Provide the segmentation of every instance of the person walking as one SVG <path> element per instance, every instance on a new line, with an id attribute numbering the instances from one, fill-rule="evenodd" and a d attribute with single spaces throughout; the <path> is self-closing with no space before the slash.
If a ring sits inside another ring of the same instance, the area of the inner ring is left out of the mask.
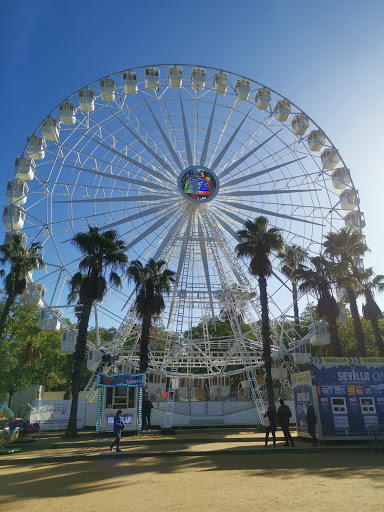
<path id="1" fill-rule="evenodd" d="M 292 415 L 290 408 L 285 404 L 283 399 L 280 399 L 280 406 L 278 410 L 278 416 L 280 424 L 282 428 L 283 434 L 284 434 L 285 442 L 284 446 L 290 446 L 288 445 L 294 446 L 293 440 L 289 430 L 289 420 Z"/>
<path id="2" fill-rule="evenodd" d="M 273 446 L 276 447 L 276 416 L 274 408 L 270 405 L 269 405 L 268 409 L 264 416 L 264 424 L 266 429 L 265 446 L 269 445 L 268 444 L 268 440 L 269 434 L 271 431 L 272 435 L 273 441 Z"/>
<path id="3" fill-rule="evenodd" d="M 121 418 L 123 411 L 119 409 L 116 414 L 114 418 L 114 429 L 115 439 L 111 445 L 110 446 L 110 450 L 113 451 L 113 448 L 116 443 L 116 452 L 120 452 L 122 451 L 120 448 L 121 433 L 124 428 L 124 423 L 122 418 Z"/>
<path id="4" fill-rule="evenodd" d="M 151 429 L 151 411 L 153 407 L 152 403 L 149 399 L 148 394 L 146 394 L 144 400 L 142 404 L 142 410 L 143 428 L 144 430 L 144 426 L 146 423 L 146 430 L 150 431 Z"/>
<path id="5" fill-rule="evenodd" d="M 307 410 L 306 415 L 306 419 L 308 427 L 308 432 L 312 438 L 313 442 L 312 446 L 318 446 L 321 444 L 316 436 L 316 427 L 317 419 L 315 411 L 313 405 L 308 401 L 306 404 Z"/>

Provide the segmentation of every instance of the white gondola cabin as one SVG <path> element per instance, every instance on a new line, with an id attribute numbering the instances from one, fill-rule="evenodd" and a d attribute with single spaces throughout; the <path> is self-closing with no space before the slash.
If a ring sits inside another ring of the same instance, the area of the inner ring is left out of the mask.
<path id="1" fill-rule="evenodd" d="M 291 107 L 290 103 L 286 100 L 278 100 L 275 105 L 273 109 L 274 116 L 280 121 L 283 122 L 287 121 L 291 112 Z"/>
<path id="2" fill-rule="evenodd" d="M 340 197 L 340 204 L 342 209 L 348 210 L 352 210 L 356 208 L 360 201 L 359 200 L 359 196 L 358 191 L 351 189 L 347 189 L 342 192 L 339 197 Z"/>
<path id="3" fill-rule="evenodd" d="M 264 88 L 257 91 L 256 92 L 255 97 L 255 101 L 256 107 L 260 110 L 267 110 L 271 101 L 271 94 L 269 89 L 265 88 Z"/>
<path id="4" fill-rule="evenodd" d="M 201 90 L 204 88 L 205 84 L 205 69 L 199 68 L 192 68 L 191 73 L 191 86 L 193 90 Z"/>
<path id="5" fill-rule="evenodd" d="M 108 79 L 105 79 L 101 80 L 100 85 L 101 97 L 102 101 L 106 102 L 110 102 L 115 100 L 115 90 L 116 92 L 115 80 L 107 78 Z"/>
<path id="6" fill-rule="evenodd" d="M 54 142 L 58 142 L 59 140 L 60 128 L 60 121 L 57 119 L 52 117 L 48 117 L 43 123 L 41 128 L 42 130 L 43 135 L 45 139 Z"/>
<path id="7" fill-rule="evenodd" d="M 219 72 L 214 75 L 213 80 L 214 92 L 217 94 L 224 94 L 226 93 L 229 81 L 228 82 L 228 77 L 227 73 L 221 72 Z"/>
<path id="8" fill-rule="evenodd" d="M 28 283 L 25 292 L 21 296 L 21 301 L 26 307 L 33 308 L 41 308 L 45 302 L 43 300 L 46 290 L 45 286 L 37 283 Z"/>
<path id="9" fill-rule="evenodd" d="M 175 65 L 176 66 L 170 66 L 168 69 L 168 77 L 169 87 L 173 89 L 180 89 L 182 85 L 182 74 L 183 70 L 182 68 Z"/>
<path id="10" fill-rule="evenodd" d="M 59 114 L 61 123 L 65 125 L 74 125 L 76 122 L 76 118 L 77 108 L 74 102 L 66 102 L 59 106 Z"/>
<path id="11" fill-rule="evenodd" d="M 326 138 L 324 133 L 320 130 L 314 130 L 309 133 L 308 138 L 308 146 L 310 150 L 311 151 L 320 151 L 326 143 Z"/>
<path id="12" fill-rule="evenodd" d="M 145 73 L 145 85 L 146 89 L 153 90 L 157 90 L 159 86 L 160 74 L 160 70 L 157 68 L 150 67 L 152 68 L 146 68 Z"/>
<path id="13" fill-rule="evenodd" d="M 59 331 L 61 324 L 60 319 L 62 315 L 62 311 L 58 308 L 54 308 L 50 309 L 45 308 L 41 310 L 39 320 L 39 328 L 45 331 L 52 332 Z"/>
<path id="14" fill-rule="evenodd" d="M 334 188 L 339 189 L 345 189 L 346 186 L 351 184 L 350 174 L 348 169 L 344 167 L 340 168 L 335 169 L 331 176 L 332 176 L 332 181 Z"/>
<path id="15" fill-rule="evenodd" d="M 310 361 L 311 353 L 309 352 L 294 352 L 293 355 L 293 359 L 294 363 L 299 365 L 303 364 L 308 364 Z"/>
<path id="16" fill-rule="evenodd" d="M 336 149 L 332 148 L 327 148 L 322 152 L 320 156 L 322 165 L 324 169 L 330 170 L 335 168 L 338 163 L 340 162 L 340 158 L 338 153 Z"/>
<path id="17" fill-rule="evenodd" d="M 2 221 L 6 225 L 8 229 L 17 231 L 22 229 L 24 225 L 25 219 L 25 212 L 21 209 L 8 205 L 4 207 Z"/>
<path id="18" fill-rule="evenodd" d="M 44 138 L 40 136 L 35 135 L 31 137 L 27 137 L 28 144 L 27 148 L 27 152 L 30 158 L 37 160 L 45 159 L 44 158 L 45 156 L 46 142 Z"/>
<path id="19" fill-rule="evenodd" d="M 137 75 L 136 72 L 130 71 L 122 73 L 124 91 L 125 95 L 136 94 L 138 91 Z"/>
<path id="20" fill-rule="evenodd" d="M 79 92 L 79 101 L 80 109 L 84 112 L 93 112 L 95 108 L 95 95 L 94 90 L 90 89 L 84 89 Z"/>
<path id="21" fill-rule="evenodd" d="M 77 337 L 78 331 L 72 331 L 64 330 L 62 334 L 61 345 L 61 350 L 65 353 L 70 354 L 74 352 L 76 347 Z"/>
<path id="22" fill-rule="evenodd" d="M 16 178 L 22 181 L 29 181 L 33 180 L 34 176 L 35 167 L 34 162 L 32 159 L 21 157 L 16 157 L 15 162 L 14 169 L 16 176 Z"/>
<path id="23" fill-rule="evenodd" d="M 350 228 L 352 227 L 360 231 L 366 226 L 365 217 L 363 212 L 356 211 L 352 211 L 347 214 L 344 218 L 345 223 L 345 227 Z"/>
<path id="24" fill-rule="evenodd" d="M 302 114 L 297 114 L 293 117 L 292 124 L 292 129 L 294 134 L 298 136 L 304 136 L 308 129 L 310 125 L 308 117 Z"/>
<path id="25" fill-rule="evenodd" d="M 237 79 L 235 83 L 235 88 L 236 98 L 240 101 L 246 101 L 248 98 L 250 91 L 250 81 L 247 79 Z"/>
<path id="26" fill-rule="evenodd" d="M 6 195 L 9 200 L 11 204 L 19 206 L 25 204 L 27 200 L 27 197 L 29 190 L 27 183 L 23 181 L 14 180 L 12 181 L 8 181 L 7 184 Z"/>
<path id="27" fill-rule="evenodd" d="M 326 326 L 325 324 L 315 325 L 309 327 L 309 330 L 310 336 L 309 340 L 312 346 L 322 346 L 330 344 L 331 340 Z"/>
<path id="28" fill-rule="evenodd" d="M 21 243 L 25 249 L 27 245 L 27 236 L 24 234 L 26 233 L 15 231 L 7 231 L 5 234 L 4 240 L 4 244 L 8 243 L 12 238 L 16 236 L 21 242 Z"/>

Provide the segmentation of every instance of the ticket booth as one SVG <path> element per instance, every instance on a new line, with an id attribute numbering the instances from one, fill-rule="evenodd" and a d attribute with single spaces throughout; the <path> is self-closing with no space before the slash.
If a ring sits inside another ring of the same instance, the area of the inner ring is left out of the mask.
<path id="1" fill-rule="evenodd" d="M 306 420 L 306 403 L 310 402 L 314 407 L 317 419 L 318 438 L 326 440 L 354 439 L 356 440 L 368 438 L 368 428 L 374 425 L 384 425 L 384 358 L 376 357 L 312 357 L 310 361 L 310 370 L 292 376 L 292 382 L 297 422 L 297 435 L 309 438 Z"/>
<path id="2" fill-rule="evenodd" d="M 99 387 L 98 410 L 96 430 L 99 432 L 104 432 L 113 431 L 114 420 L 117 410 L 121 409 L 123 411 L 122 418 L 124 422 L 125 431 L 140 431 L 142 427 L 142 409 L 144 374 L 123 374 L 107 375 L 99 374 Z"/>

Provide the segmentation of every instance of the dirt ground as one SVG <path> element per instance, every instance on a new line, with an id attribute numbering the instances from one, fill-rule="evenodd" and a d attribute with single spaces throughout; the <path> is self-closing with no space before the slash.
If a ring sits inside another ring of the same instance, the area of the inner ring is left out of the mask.
<path id="1" fill-rule="evenodd" d="M 367 452 L 323 453 L 300 453 L 289 447 L 285 453 L 274 453 L 271 446 L 271 452 L 239 455 L 235 454 L 133 458 L 113 454 L 106 459 L 75 462 L 53 462 L 49 464 L 9 465 L 0 468 L 0 511 L 5 512 L 19 510 L 31 512 L 99 512 L 107 510 L 116 510 L 148 512 L 216 512 L 257 510 L 262 511 L 282 511 L 341 512 L 354 510 L 374 512 L 384 512 L 384 456 Z"/>

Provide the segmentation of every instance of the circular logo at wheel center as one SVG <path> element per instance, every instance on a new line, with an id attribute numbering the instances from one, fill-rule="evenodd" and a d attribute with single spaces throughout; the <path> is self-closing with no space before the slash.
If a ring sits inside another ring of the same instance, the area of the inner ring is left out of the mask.
<path id="1" fill-rule="evenodd" d="M 205 167 L 201 166 L 190 166 L 179 174 L 178 185 L 179 189 L 183 196 L 194 202 L 206 202 L 212 200 L 216 195 L 219 189 L 219 181 L 217 177 L 212 171 Z"/>

